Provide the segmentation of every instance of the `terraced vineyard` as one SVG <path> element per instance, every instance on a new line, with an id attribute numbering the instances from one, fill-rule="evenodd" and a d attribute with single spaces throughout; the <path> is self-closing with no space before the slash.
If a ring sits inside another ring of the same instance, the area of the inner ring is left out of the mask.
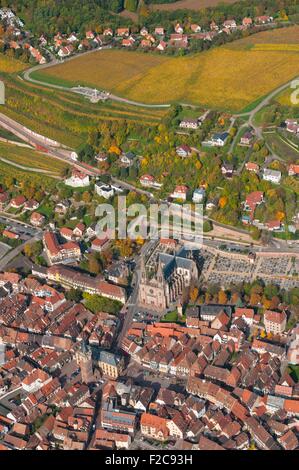
<path id="1" fill-rule="evenodd" d="M 28 148 L 17 147 L 13 145 L 0 142 L 0 159 L 8 160 L 15 164 L 19 165 L 23 167 L 27 167 L 29 171 L 33 168 L 45 171 L 55 176 L 61 176 L 68 165 L 65 163 L 43 154 L 37 152 Z"/>
<path id="2" fill-rule="evenodd" d="M 166 111 L 160 110 L 141 109 L 121 103 L 112 102 L 93 104 L 76 94 L 54 90 L 26 82 L 15 76 L 4 76 L 6 88 L 6 105 L 1 107 L 1 111 L 30 129 L 54 139 L 70 147 L 76 147 L 84 140 L 89 130 L 96 127 L 99 122 L 108 120 L 113 121 L 123 119 L 137 123 L 141 122 L 147 125 L 154 125 L 158 124 Z"/>
<path id="3" fill-rule="evenodd" d="M 12 58 L 6 56 L 0 53 L 0 73 L 10 73 L 19 72 L 25 69 L 26 65 L 23 63 L 19 61 Z"/>

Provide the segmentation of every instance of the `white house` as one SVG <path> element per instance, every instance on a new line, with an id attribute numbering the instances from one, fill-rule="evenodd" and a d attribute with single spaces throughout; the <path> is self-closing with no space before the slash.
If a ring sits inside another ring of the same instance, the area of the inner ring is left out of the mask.
<path id="1" fill-rule="evenodd" d="M 218 133 L 214 134 L 211 140 L 212 145 L 215 146 L 222 147 L 225 145 L 226 141 L 229 136 L 229 134 L 228 132 L 224 132 L 222 133 Z"/>
<path id="2" fill-rule="evenodd" d="M 89 176 L 77 170 L 73 170 L 72 175 L 71 177 L 65 180 L 65 185 L 73 187 L 88 187 L 90 184 L 90 180 Z"/>
<path id="3" fill-rule="evenodd" d="M 131 152 L 126 152 L 128 153 L 123 153 L 120 158 L 121 162 L 126 165 L 128 166 L 132 166 L 134 162 L 135 158 L 135 154 Z"/>
<path id="4" fill-rule="evenodd" d="M 95 186 L 95 190 L 98 195 L 105 198 L 105 199 L 109 199 L 114 196 L 115 193 L 114 188 L 110 185 L 105 184 L 101 183 L 96 183 Z"/>
<path id="5" fill-rule="evenodd" d="M 269 181 L 276 184 L 279 184 L 281 180 L 282 175 L 280 171 L 276 170 L 269 169 L 265 168 L 263 174 L 263 178 L 264 180 Z"/>
<path id="6" fill-rule="evenodd" d="M 184 30 L 183 26 L 180 24 L 178 23 L 176 24 L 174 29 L 177 34 L 183 34 Z"/>
<path id="7" fill-rule="evenodd" d="M 223 27 L 229 29 L 235 29 L 237 26 L 236 21 L 233 19 L 229 19 L 231 20 L 225 20 L 223 24 Z"/>
<path id="8" fill-rule="evenodd" d="M 58 56 L 61 58 L 67 57 L 67 56 L 71 55 L 74 50 L 74 47 L 71 45 L 67 45 L 69 46 L 61 47 L 58 52 Z"/>
<path id="9" fill-rule="evenodd" d="M 187 197 L 188 189 L 188 187 L 183 185 L 180 185 L 176 186 L 172 194 L 170 194 L 170 197 L 174 199 L 177 199 L 185 201 Z"/>
<path id="10" fill-rule="evenodd" d="M 193 193 L 192 201 L 195 203 L 199 203 L 203 202 L 205 195 L 205 190 L 202 188 L 198 188 L 200 189 L 195 189 L 195 191 Z"/>
<path id="11" fill-rule="evenodd" d="M 141 176 L 139 181 L 142 186 L 147 187 L 160 188 L 162 185 L 156 182 L 155 178 L 151 175 L 146 174 Z"/>
<path id="12" fill-rule="evenodd" d="M 196 119 L 183 119 L 180 123 L 180 128 L 190 129 L 194 129 L 194 130 L 198 129 L 199 125 L 199 121 Z"/>
<path id="13" fill-rule="evenodd" d="M 184 145 L 184 144 L 182 145 L 177 147 L 176 150 L 177 155 L 183 158 L 185 158 L 191 156 L 192 152 L 192 150 L 188 145 Z"/>

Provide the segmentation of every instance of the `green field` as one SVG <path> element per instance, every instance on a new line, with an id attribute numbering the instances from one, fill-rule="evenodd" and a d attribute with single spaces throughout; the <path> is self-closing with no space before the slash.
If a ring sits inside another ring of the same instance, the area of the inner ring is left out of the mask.
<path id="1" fill-rule="evenodd" d="M 285 140 L 281 135 L 276 132 L 266 133 L 266 131 L 263 135 L 265 140 L 272 149 L 274 153 L 278 154 L 280 157 L 289 162 L 296 162 L 299 158 L 299 151 L 297 150 L 289 144 Z"/>

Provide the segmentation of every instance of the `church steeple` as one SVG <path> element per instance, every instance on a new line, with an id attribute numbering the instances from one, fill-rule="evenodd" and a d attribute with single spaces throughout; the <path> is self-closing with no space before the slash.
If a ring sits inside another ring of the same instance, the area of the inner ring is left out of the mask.
<path id="1" fill-rule="evenodd" d="M 164 274 L 162 265 L 160 257 L 159 258 L 157 270 L 157 275 L 156 277 L 159 284 L 163 285 L 164 283 Z"/>

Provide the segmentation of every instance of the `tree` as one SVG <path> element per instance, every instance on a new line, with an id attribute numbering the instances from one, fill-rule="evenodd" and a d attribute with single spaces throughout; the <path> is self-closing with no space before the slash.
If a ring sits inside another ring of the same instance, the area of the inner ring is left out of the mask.
<path id="1" fill-rule="evenodd" d="M 261 297 L 260 295 L 256 293 L 252 293 L 250 297 L 250 305 L 254 306 L 259 305 L 261 301 Z"/>
<path id="2" fill-rule="evenodd" d="M 196 287 L 193 287 L 190 292 L 190 302 L 194 304 L 195 304 L 196 301 L 198 297 L 199 291 L 200 290 Z"/>
<path id="3" fill-rule="evenodd" d="M 209 232 L 213 230 L 213 225 L 211 221 L 207 220 L 205 222 L 204 220 L 203 227 L 203 232 L 205 233 Z"/>
<path id="4" fill-rule="evenodd" d="M 138 0 L 125 0 L 124 4 L 124 8 L 127 10 L 131 12 L 136 12 L 138 5 Z"/>
<path id="5" fill-rule="evenodd" d="M 88 262 L 88 268 L 90 272 L 94 274 L 98 274 L 100 273 L 102 268 L 100 263 L 98 259 L 94 256 L 96 255 L 90 255 Z"/>
<path id="6" fill-rule="evenodd" d="M 81 291 L 77 289 L 73 289 L 73 288 L 66 292 L 66 296 L 67 300 L 72 301 L 78 303 L 82 300 L 83 296 Z"/>
<path id="7" fill-rule="evenodd" d="M 226 292 L 222 290 L 220 290 L 218 294 L 218 300 L 219 304 L 226 304 L 228 300 Z"/>
<path id="8" fill-rule="evenodd" d="M 219 207 L 222 209 L 226 206 L 228 202 L 228 198 L 226 196 L 222 196 L 219 200 Z"/>
<path id="9" fill-rule="evenodd" d="M 94 313 L 97 313 L 102 311 L 105 312 L 116 315 L 120 312 L 122 305 L 120 302 L 114 300 L 108 299 L 98 295 L 93 295 L 85 293 L 84 292 L 83 297 L 85 300 L 85 305 L 87 309 Z"/>
<path id="10" fill-rule="evenodd" d="M 41 241 L 39 241 L 25 245 L 24 250 L 23 249 L 25 256 L 27 256 L 29 258 L 37 257 L 41 255 L 43 249 L 43 245 Z"/>

